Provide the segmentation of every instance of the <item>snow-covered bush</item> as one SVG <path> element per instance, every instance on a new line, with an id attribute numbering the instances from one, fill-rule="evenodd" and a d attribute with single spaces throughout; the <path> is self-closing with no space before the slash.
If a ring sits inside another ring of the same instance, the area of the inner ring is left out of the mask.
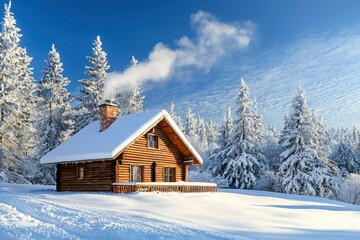
<path id="1" fill-rule="evenodd" d="M 274 172 L 270 170 L 263 172 L 260 176 L 254 188 L 254 189 L 259 190 L 268 191 L 279 192 L 281 191 L 281 187 L 280 178 L 279 176 L 275 174 L 275 172 Z"/>
<path id="2" fill-rule="evenodd" d="M 209 171 L 202 171 L 198 169 L 190 169 L 188 173 L 188 180 L 191 182 L 208 182 L 215 183 L 219 186 L 217 187 L 228 187 L 228 182 L 225 180 L 219 177 L 214 177 L 212 173 Z"/>
<path id="3" fill-rule="evenodd" d="M 360 174 L 350 174 L 345 177 L 343 182 L 342 183 L 340 188 L 341 190 L 338 197 L 339 200 L 353 204 L 357 204 L 360 205 Z"/>

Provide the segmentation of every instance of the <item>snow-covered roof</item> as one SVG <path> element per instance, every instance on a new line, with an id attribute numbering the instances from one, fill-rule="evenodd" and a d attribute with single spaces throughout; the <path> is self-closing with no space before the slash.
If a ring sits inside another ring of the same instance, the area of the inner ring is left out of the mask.
<path id="1" fill-rule="evenodd" d="M 203 163 L 202 158 L 186 138 L 166 110 L 153 110 L 149 111 L 122 116 L 117 118 L 105 131 L 99 133 L 100 121 L 96 121 L 88 125 L 73 136 L 41 158 L 39 163 L 43 164 L 69 162 L 104 159 L 102 160 L 112 160 L 117 154 L 121 152 L 130 144 L 140 136 L 141 136 L 163 119 L 167 122 L 186 146 L 197 161 L 201 164 Z"/>

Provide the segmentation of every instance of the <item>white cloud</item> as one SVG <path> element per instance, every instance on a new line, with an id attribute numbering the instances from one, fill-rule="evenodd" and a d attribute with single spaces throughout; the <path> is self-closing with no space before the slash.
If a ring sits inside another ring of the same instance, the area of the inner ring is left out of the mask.
<path id="1" fill-rule="evenodd" d="M 147 81 L 162 81 L 174 75 L 189 75 L 189 67 L 207 71 L 223 56 L 235 50 L 246 48 L 249 44 L 254 33 L 254 26 L 250 21 L 242 25 L 226 23 L 222 22 L 208 12 L 199 11 L 191 16 L 190 23 L 197 35 L 195 39 L 193 40 L 186 36 L 182 37 L 177 43 L 177 49 L 170 49 L 160 42 L 154 47 L 147 60 L 141 61 L 135 66 L 130 67 L 122 72 L 112 72 L 105 81 L 104 92 L 104 98 L 109 99 L 115 93 L 120 91 L 134 83 L 143 83 Z"/>

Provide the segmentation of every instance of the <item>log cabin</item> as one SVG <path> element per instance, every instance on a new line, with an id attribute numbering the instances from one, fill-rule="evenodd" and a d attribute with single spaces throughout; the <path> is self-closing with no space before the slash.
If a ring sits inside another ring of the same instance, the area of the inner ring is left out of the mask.
<path id="1" fill-rule="evenodd" d="M 217 190 L 216 184 L 208 183 L 188 183 L 188 167 L 201 165 L 203 161 L 199 154 L 186 138 L 166 110 L 154 110 L 117 117 L 117 106 L 109 101 L 107 101 L 100 105 L 100 120 L 89 124 L 73 136 L 41 158 L 41 164 L 57 164 L 57 176 L 56 187 L 57 191 L 75 191 L 127 193 L 138 191 L 169 191 L 192 192 L 213 192 Z"/>

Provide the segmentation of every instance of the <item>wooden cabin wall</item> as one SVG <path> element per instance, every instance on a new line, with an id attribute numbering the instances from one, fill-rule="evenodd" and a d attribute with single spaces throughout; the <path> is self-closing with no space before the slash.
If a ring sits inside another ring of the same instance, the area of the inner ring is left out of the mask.
<path id="1" fill-rule="evenodd" d="M 158 136 L 159 149 L 148 148 L 147 138 L 147 134 L 142 136 L 129 146 L 117 160 L 121 159 L 122 164 L 119 164 L 119 161 L 116 161 L 116 182 L 130 182 L 130 166 L 143 166 L 143 182 L 152 182 L 151 168 L 154 161 L 156 164 L 156 182 L 163 182 L 163 167 L 172 167 L 176 168 L 176 176 L 175 174 L 176 181 L 187 181 L 186 166 L 183 165 L 183 161 L 184 157 L 161 127 L 155 126 L 153 131 L 147 132 Z"/>
<path id="2" fill-rule="evenodd" d="M 70 164 L 57 164 L 57 191 L 100 191 L 104 192 L 111 191 L 111 184 L 114 179 L 114 161 L 99 161 L 95 162 L 78 163 Z M 77 165 L 84 165 L 84 179 L 77 179 Z"/>

